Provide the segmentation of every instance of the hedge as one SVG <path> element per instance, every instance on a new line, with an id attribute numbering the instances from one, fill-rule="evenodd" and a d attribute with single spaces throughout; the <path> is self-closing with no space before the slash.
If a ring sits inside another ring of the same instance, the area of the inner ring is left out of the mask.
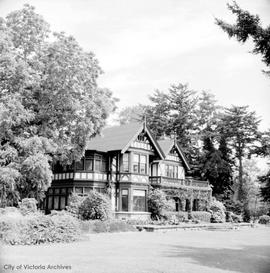
<path id="1" fill-rule="evenodd" d="M 15 217 L 8 213 L 6 214 L 2 214 L 0 218 L 0 239 L 7 243 L 14 245 L 18 244 L 21 245 L 26 245 L 46 243 L 53 242 L 69 242 L 74 241 L 79 238 L 80 233 L 80 229 L 78 220 L 66 212 L 64 211 L 62 212 L 54 212 L 50 215 L 44 215 L 40 213 L 37 213 L 25 216 Z"/>
<path id="2" fill-rule="evenodd" d="M 210 212 L 202 211 L 192 211 L 191 214 L 191 219 L 193 220 L 197 220 L 202 222 L 206 222 L 210 223 L 211 219 L 211 214 Z"/>

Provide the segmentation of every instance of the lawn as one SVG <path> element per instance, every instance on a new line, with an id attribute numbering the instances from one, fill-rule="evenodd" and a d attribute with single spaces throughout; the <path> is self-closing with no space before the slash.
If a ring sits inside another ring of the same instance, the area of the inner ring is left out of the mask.
<path id="1" fill-rule="evenodd" d="M 270 227 L 260 227 L 258 228 L 243 228 L 239 230 L 221 231 L 187 230 L 174 231 L 163 233 L 134 232 L 107 234 L 91 234 L 83 241 L 67 244 L 57 244 L 34 246 L 1 246 L 1 272 L 69 272 L 102 273 L 178 273 L 223 273 L 227 272 L 256 273 L 270 273 Z M 21 265 L 32 265 L 41 267 L 28 270 L 15 268 Z M 47 265 L 62 266 L 68 268 L 49 269 L 43 270 L 38 268 L 47 267 Z M 14 270 L 3 267 L 14 266 Z"/>

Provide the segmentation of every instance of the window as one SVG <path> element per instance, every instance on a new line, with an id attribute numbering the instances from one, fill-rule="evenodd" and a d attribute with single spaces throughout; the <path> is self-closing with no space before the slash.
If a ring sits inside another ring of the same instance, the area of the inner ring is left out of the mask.
<path id="1" fill-rule="evenodd" d="M 84 170 L 84 165 L 83 158 L 82 160 L 75 162 L 75 169 L 78 170 Z"/>
<path id="2" fill-rule="evenodd" d="M 146 191 L 144 190 L 133 190 L 133 211 L 146 211 Z"/>
<path id="3" fill-rule="evenodd" d="M 85 170 L 88 171 L 93 171 L 93 158 L 86 158 L 85 161 Z"/>
<path id="4" fill-rule="evenodd" d="M 54 196 L 54 210 L 58 210 L 59 208 L 59 196 Z"/>
<path id="5" fill-rule="evenodd" d="M 51 210 L 52 208 L 53 201 L 53 197 L 51 196 L 49 196 L 48 199 L 48 209 Z"/>
<path id="6" fill-rule="evenodd" d="M 81 195 L 79 194 L 83 194 L 83 188 L 81 187 L 76 187 L 75 189 L 75 193 Z"/>
<path id="7" fill-rule="evenodd" d="M 145 174 L 146 174 L 146 167 L 147 169 L 146 158 L 148 158 L 144 155 L 140 155 L 140 173 Z"/>
<path id="8" fill-rule="evenodd" d="M 89 194 L 92 189 L 93 191 L 93 188 L 91 187 L 85 187 L 84 189 L 84 193 L 87 194 Z"/>
<path id="9" fill-rule="evenodd" d="M 146 155 L 134 154 L 133 157 L 133 172 L 137 173 L 146 174 L 147 172 L 147 157 Z"/>
<path id="10" fill-rule="evenodd" d="M 116 172 L 117 168 L 117 161 L 116 156 L 113 156 L 111 160 L 111 170 L 112 172 Z"/>
<path id="11" fill-rule="evenodd" d="M 61 196 L 60 199 L 60 207 L 61 211 L 63 209 L 65 209 L 66 205 L 66 197 L 65 196 Z"/>
<path id="12" fill-rule="evenodd" d="M 133 157 L 133 172 L 138 173 L 139 171 L 139 155 L 138 154 L 134 154 Z"/>
<path id="13" fill-rule="evenodd" d="M 122 168 L 123 172 L 129 172 L 129 155 L 130 154 L 127 153 L 123 154 L 122 161 Z"/>
<path id="14" fill-rule="evenodd" d="M 123 189 L 121 192 L 121 193 L 122 209 L 120 210 L 124 211 L 128 211 L 128 191 L 127 189 Z"/>
<path id="15" fill-rule="evenodd" d="M 168 165 L 166 165 L 166 176 L 172 178 L 178 178 L 178 166 Z"/>
<path id="16" fill-rule="evenodd" d="M 96 156 L 95 159 L 95 171 L 105 172 L 106 170 L 106 160 L 100 156 Z"/>

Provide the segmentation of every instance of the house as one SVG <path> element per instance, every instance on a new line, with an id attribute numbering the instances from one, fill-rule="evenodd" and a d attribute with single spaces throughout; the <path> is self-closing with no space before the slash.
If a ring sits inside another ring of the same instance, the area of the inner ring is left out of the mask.
<path id="1" fill-rule="evenodd" d="M 109 127 L 103 130 L 101 135 L 95 137 L 88 142 L 86 148 L 85 155 L 79 162 L 75 162 L 72 166 L 67 166 L 63 167 L 59 164 L 54 167 L 54 174 L 52 184 L 46 195 L 45 207 L 47 211 L 64 209 L 69 204 L 69 195 L 74 192 L 80 195 L 87 195 L 91 189 L 105 194 L 109 189 L 112 207 L 116 218 L 136 218 L 145 219 L 149 217 L 147 205 L 147 196 L 150 187 L 160 188 L 175 201 L 175 210 L 200 210 L 205 209 L 211 198 L 211 187 L 207 181 L 196 180 L 187 175 L 190 169 L 190 167 L 180 147 L 176 141 L 170 139 L 157 141 L 152 134 L 145 122 L 143 123 L 130 123 L 125 125 Z"/>

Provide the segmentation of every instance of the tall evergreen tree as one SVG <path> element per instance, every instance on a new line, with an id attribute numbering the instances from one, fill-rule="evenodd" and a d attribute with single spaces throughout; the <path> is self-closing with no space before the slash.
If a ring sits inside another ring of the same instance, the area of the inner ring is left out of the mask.
<path id="1" fill-rule="evenodd" d="M 228 8 L 232 13 L 236 15 L 237 19 L 235 24 L 229 24 L 220 19 L 216 19 L 216 23 L 231 37 L 235 37 L 239 42 L 245 43 L 249 38 L 253 41 L 254 45 L 253 54 L 262 54 L 262 60 L 268 68 L 270 65 L 270 26 L 263 28 L 261 25 L 260 19 L 258 15 L 253 15 L 249 12 L 240 8 L 236 2 L 233 2 L 233 4 L 228 4 Z M 267 71 L 267 74 L 270 75 L 270 71 Z"/>
<path id="2" fill-rule="evenodd" d="M 238 177 L 239 187 L 239 197 L 240 201 L 244 196 L 243 185 L 243 158 L 251 155 L 254 150 L 256 143 L 260 138 L 260 134 L 258 128 L 260 121 L 257 117 L 255 112 L 250 112 L 247 106 L 232 106 L 231 108 L 227 108 L 222 119 L 221 125 L 224 131 L 224 134 L 228 140 L 234 156 L 237 160 Z"/>

